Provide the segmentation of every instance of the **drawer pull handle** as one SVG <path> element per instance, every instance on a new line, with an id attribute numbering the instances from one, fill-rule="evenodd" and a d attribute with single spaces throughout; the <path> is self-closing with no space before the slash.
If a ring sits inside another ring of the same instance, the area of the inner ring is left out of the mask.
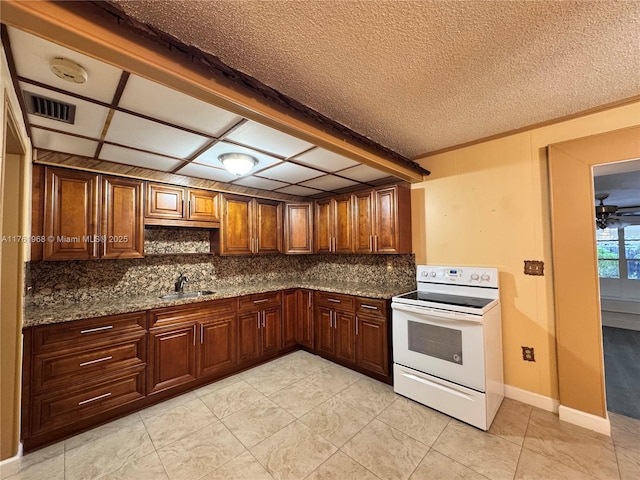
<path id="1" fill-rule="evenodd" d="M 83 334 L 96 332 L 108 330 L 113 329 L 113 325 L 109 325 L 107 326 L 106 326 L 94 328 L 83 330 L 79 333 Z"/>
<path id="2" fill-rule="evenodd" d="M 267 302 L 270 300 L 268 299 L 261 299 L 259 300 L 254 300 L 253 303 L 255 304 Z"/>
<path id="3" fill-rule="evenodd" d="M 377 307 L 364 304 L 361 304 L 361 307 L 366 309 L 377 310 L 379 309 Z"/>
<path id="4" fill-rule="evenodd" d="M 109 392 L 104 394 L 82 401 L 78 403 L 78 406 L 84 405 L 101 399 L 106 398 L 112 395 L 111 392 Z"/>
<path id="5" fill-rule="evenodd" d="M 81 367 L 97 363 L 105 361 L 110 360 L 114 357 L 111 356 L 108 356 L 97 359 L 80 363 L 80 365 Z"/>
<path id="6" fill-rule="evenodd" d="M 336 303 L 340 303 L 340 300 L 336 299 L 328 298 L 328 301 L 331 302 Z"/>

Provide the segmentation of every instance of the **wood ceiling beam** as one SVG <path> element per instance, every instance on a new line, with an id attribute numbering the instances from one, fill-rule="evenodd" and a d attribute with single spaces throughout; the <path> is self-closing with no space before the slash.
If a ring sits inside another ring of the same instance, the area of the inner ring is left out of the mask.
<path id="1" fill-rule="evenodd" d="M 220 75 L 212 75 L 212 70 L 194 62 L 184 51 L 171 54 L 171 45 L 162 50 L 157 43 L 143 37 L 128 29 L 119 28 L 114 18 L 104 18 L 110 14 L 84 2 L 69 2 L 4 0 L 1 13 L 2 22 L 25 31 L 184 93 L 216 106 L 273 128 L 353 160 L 372 167 L 412 183 L 422 181 L 423 175 L 429 173 L 418 166 L 399 162 L 374 153 L 366 148 L 332 134 L 295 111 L 264 101 L 256 89 L 244 88 Z"/>

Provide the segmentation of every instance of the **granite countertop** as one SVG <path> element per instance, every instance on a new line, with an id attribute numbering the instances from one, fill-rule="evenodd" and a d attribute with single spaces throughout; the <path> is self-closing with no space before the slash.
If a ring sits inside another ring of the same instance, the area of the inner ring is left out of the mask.
<path id="1" fill-rule="evenodd" d="M 170 292 L 164 292 L 154 295 L 123 298 L 119 297 L 95 301 L 91 300 L 84 302 L 70 302 L 43 306 L 25 307 L 23 327 L 60 323 L 75 320 L 147 310 L 163 307 L 187 304 L 241 296 L 245 295 L 296 288 L 300 288 L 373 298 L 388 299 L 411 289 L 394 286 L 385 286 L 367 284 L 358 282 L 283 281 L 279 282 L 259 282 L 248 285 L 220 287 L 212 286 L 208 290 L 214 290 L 214 294 L 197 297 L 174 300 L 164 300 L 158 297 Z"/>

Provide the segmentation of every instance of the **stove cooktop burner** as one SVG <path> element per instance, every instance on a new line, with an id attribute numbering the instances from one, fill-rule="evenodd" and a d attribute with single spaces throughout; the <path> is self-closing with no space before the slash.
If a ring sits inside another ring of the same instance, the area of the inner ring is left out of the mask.
<path id="1" fill-rule="evenodd" d="M 493 299 L 483 298 L 437 293 L 422 291 L 414 291 L 399 296 L 396 298 L 429 302 L 455 306 L 481 309 L 495 300 Z"/>

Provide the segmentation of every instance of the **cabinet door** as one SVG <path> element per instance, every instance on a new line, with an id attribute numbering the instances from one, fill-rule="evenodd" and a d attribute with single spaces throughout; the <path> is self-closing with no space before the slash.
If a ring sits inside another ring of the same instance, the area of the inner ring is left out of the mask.
<path id="1" fill-rule="evenodd" d="M 374 204 L 372 192 L 364 192 L 354 194 L 354 248 L 356 253 L 373 253 L 374 217 Z"/>
<path id="2" fill-rule="evenodd" d="M 262 200 L 257 200 L 254 202 L 255 216 L 254 246 L 253 251 L 260 254 L 281 253 L 282 249 L 282 215 L 281 204 L 278 202 L 270 202 Z"/>
<path id="3" fill-rule="evenodd" d="M 159 184 L 147 183 L 147 199 L 145 215 L 147 217 L 166 219 L 177 219 L 181 220 L 185 217 L 184 206 L 184 192 L 183 188 Z"/>
<path id="4" fill-rule="evenodd" d="M 196 322 L 185 324 L 174 325 L 167 327 L 149 330 L 149 356 L 150 370 L 148 388 L 148 393 L 152 394 L 194 380 L 196 376 L 196 348 L 195 344 L 196 336 Z"/>
<path id="5" fill-rule="evenodd" d="M 297 294 L 298 298 L 297 305 L 298 305 L 297 324 L 297 343 L 312 349 L 314 348 L 314 327 L 313 304 L 313 292 L 308 290 L 298 290 Z"/>
<path id="6" fill-rule="evenodd" d="M 99 188 L 97 175 L 79 171 L 46 168 L 45 175 L 45 193 L 44 236 L 49 239 L 44 243 L 43 260 L 84 260 L 97 258 L 98 252 L 96 237 L 98 233 L 98 198 Z"/>
<path id="7" fill-rule="evenodd" d="M 260 335 L 261 319 L 261 312 L 252 312 L 246 313 L 238 316 L 238 361 L 239 363 L 255 359 L 259 357 L 261 353 L 261 340 Z"/>
<path id="8" fill-rule="evenodd" d="M 216 192 L 201 190 L 196 190 L 188 189 L 188 199 L 187 220 L 210 222 L 219 222 L 219 194 Z"/>
<path id="9" fill-rule="evenodd" d="M 313 203 L 297 203 L 295 204 L 285 204 L 284 223 L 284 253 L 291 254 L 308 254 L 313 253 Z"/>
<path id="10" fill-rule="evenodd" d="M 253 229 L 251 206 L 252 199 L 238 196 L 223 195 L 223 212 L 220 233 L 221 237 L 220 248 L 220 255 L 247 255 L 253 253 L 254 245 L 254 241 L 251 233 Z"/>
<path id="11" fill-rule="evenodd" d="M 237 364 L 236 323 L 234 315 L 223 318 L 217 318 L 213 320 L 199 322 L 199 329 L 198 372 L 198 376 L 205 376 L 209 375 L 232 368 Z"/>
<path id="12" fill-rule="evenodd" d="M 316 253 L 328 253 L 332 251 L 333 241 L 333 230 L 332 199 L 316 200 L 315 207 L 314 249 Z"/>
<path id="13" fill-rule="evenodd" d="M 355 353 L 355 316 L 353 313 L 336 311 L 334 324 L 336 332 L 335 337 L 335 355 L 340 359 L 351 362 L 355 362 L 356 358 Z"/>
<path id="14" fill-rule="evenodd" d="M 261 312 L 262 318 L 261 330 L 262 342 L 262 355 L 268 355 L 273 354 L 279 351 L 281 347 L 281 311 L 280 307 L 272 307 Z"/>
<path id="15" fill-rule="evenodd" d="M 334 200 L 334 219 L 333 223 L 334 227 L 334 241 L 333 251 L 340 253 L 353 253 L 352 206 L 351 195 L 337 197 Z"/>
<path id="16" fill-rule="evenodd" d="M 102 207 L 101 258 L 142 258 L 144 247 L 144 233 L 143 202 L 142 195 L 143 181 L 114 177 L 102 177 Z"/>
<path id="17" fill-rule="evenodd" d="M 335 350 L 334 347 L 334 336 L 333 319 L 334 311 L 325 307 L 318 306 L 316 309 L 315 322 L 316 327 L 315 348 L 318 352 L 333 355 Z"/>
<path id="18" fill-rule="evenodd" d="M 282 347 L 284 348 L 298 344 L 298 337 L 297 333 L 299 309 L 298 308 L 298 298 L 299 300 L 298 290 L 289 290 L 282 293 Z"/>
<path id="19" fill-rule="evenodd" d="M 377 318 L 364 316 L 359 316 L 355 318 L 357 323 L 356 336 L 356 348 L 357 364 L 363 368 L 382 375 L 388 375 L 389 369 L 386 323 L 385 321 Z"/>

